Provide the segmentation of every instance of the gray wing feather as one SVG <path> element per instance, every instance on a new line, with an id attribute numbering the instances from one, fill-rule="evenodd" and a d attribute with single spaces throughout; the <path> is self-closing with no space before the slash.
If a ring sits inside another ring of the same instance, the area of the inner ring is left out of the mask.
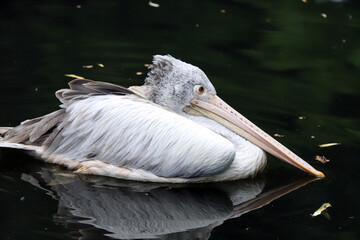
<path id="1" fill-rule="evenodd" d="M 70 88 L 71 89 L 62 89 L 57 91 L 56 94 L 57 98 L 62 102 L 65 109 L 61 109 L 40 117 L 24 121 L 19 125 L 13 128 L 2 131 L 1 134 L 4 141 L 15 143 L 19 143 L 31 145 L 42 146 L 46 148 L 50 146 L 50 145 L 55 146 L 60 143 L 63 137 L 61 136 L 62 128 L 60 125 L 67 117 L 66 107 L 73 102 L 86 99 L 93 96 L 104 95 L 121 95 L 134 94 L 133 92 L 126 88 L 114 84 L 83 79 L 76 79 L 68 83 Z"/>
<path id="2" fill-rule="evenodd" d="M 24 122 L 10 130 L 4 134 L 4 141 L 16 143 L 20 143 L 32 145 L 36 145 L 40 146 L 42 143 L 50 134 L 54 129 L 62 120 L 66 113 L 64 108 L 60 110 L 56 111 L 46 115 L 39 118 L 29 120 Z"/>
<path id="3" fill-rule="evenodd" d="M 76 79 L 68 83 L 71 89 L 62 89 L 56 92 L 57 98 L 63 103 L 67 105 L 73 102 L 73 101 L 82 100 L 92 96 L 112 94 L 113 95 L 122 95 L 135 94 L 130 90 L 121 86 L 109 83 L 89 80 L 85 79 Z"/>

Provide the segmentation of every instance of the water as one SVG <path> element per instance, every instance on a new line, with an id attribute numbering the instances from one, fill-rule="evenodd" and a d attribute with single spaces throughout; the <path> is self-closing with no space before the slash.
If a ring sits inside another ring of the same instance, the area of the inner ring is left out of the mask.
<path id="1" fill-rule="evenodd" d="M 360 4 L 356 1 L 249 1 L 185 1 L 158 1 L 160 8 L 150 7 L 147 1 L 88 1 L 70 2 L 14 1 L 3 3 L 0 10 L 1 86 L 0 103 L 1 109 L 0 126 L 13 126 L 25 119 L 36 117 L 57 109 L 59 103 L 53 93 L 66 85 L 70 79 L 63 74 L 74 74 L 97 80 L 113 82 L 125 86 L 142 84 L 146 71 L 144 64 L 150 63 L 153 54 L 169 54 L 198 66 L 204 70 L 223 99 L 271 135 L 277 133 L 285 136 L 279 140 L 325 174 L 326 178 L 311 182 L 304 173 L 270 156 L 265 173 L 258 179 L 222 184 L 215 184 L 168 186 L 119 181 L 106 178 L 79 176 L 55 166 L 45 164 L 18 151 L 6 149 L 0 149 L 1 239 L 69 239 L 82 237 L 92 239 L 110 238 L 213 239 L 360 239 L 359 188 L 360 165 L 359 161 L 360 126 L 358 104 L 360 97 Z M 315 217 L 309 216 L 326 201 L 333 206 L 327 210 L 331 220 L 322 215 Z M 331 161 L 325 165 L 314 160 L 316 155 L 324 156 Z M 342 145 L 319 149 L 318 144 L 337 142 Z M 88 69 L 82 65 L 95 65 Z"/>

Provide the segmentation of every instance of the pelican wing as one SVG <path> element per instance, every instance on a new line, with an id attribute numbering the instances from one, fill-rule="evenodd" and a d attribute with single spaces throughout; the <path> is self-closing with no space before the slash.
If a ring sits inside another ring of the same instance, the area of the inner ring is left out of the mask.
<path id="1" fill-rule="evenodd" d="M 26 121 L 4 134 L 4 141 L 27 144 L 35 144 L 42 147 L 42 157 L 60 156 L 78 163 L 96 161 L 128 169 L 140 169 L 162 177 L 178 177 L 189 178 L 214 175 L 223 171 L 229 167 L 235 156 L 235 148 L 230 141 L 206 128 L 192 121 L 139 96 L 127 89 L 116 85 L 86 80 L 75 80 L 69 83 L 70 89 L 59 90 L 56 94 L 62 103 L 62 109 L 39 118 Z"/>
<path id="2" fill-rule="evenodd" d="M 71 89 L 62 89 L 56 92 L 57 98 L 63 103 L 68 105 L 70 103 L 74 101 L 81 100 L 94 96 L 105 95 L 109 94 L 116 95 L 122 95 L 135 94 L 130 90 L 121 86 L 109 83 L 89 80 L 85 79 L 76 79 L 68 83 Z"/>
<path id="3" fill-rule="evenodd" d="M 68 83 L 71 89 L 62 89 L 56 92 L 57 98 L 64 104 L 64 108 L 46 115 L 36 118 L 24 121 L 21 124 L 14 128 L 1 128 L 0 136 L 3 137 L 3 141 L 11 143 L 18 143 L 28 145 L 43 146 L 48 147 L 59 133 L 61 129 L 58 128 L 59 124 L 66 118 L 66 106 L 75 101 L 83 100 L 90 97 L 95 96 L 112 94 L 115 95 L 120 95 L 135 94 L 128 89 L 121 86 L 109 83 L 95 81 L 84 79 L 76 79 Z"/>

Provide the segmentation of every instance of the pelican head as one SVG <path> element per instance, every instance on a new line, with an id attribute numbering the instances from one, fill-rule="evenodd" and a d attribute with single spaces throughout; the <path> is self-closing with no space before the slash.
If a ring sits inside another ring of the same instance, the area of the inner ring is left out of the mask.
<path id="1" fill-rule="evenodd" d="M 144 85 L 140 87 L 132 87 L 131 90 L 162 106 L 182 115 L 186 114 L 206 117 L 215 121 L 269 153 L 282 160 L 302 170 L 318 177 L 324 177 L 323 173 L 315 169 L 309 164 L 262 130 L 218 97 L 215 89 L 203 71 L 193 65 L 183 62 L 168 55 L 164 56 L 156 55 L 154 59 Z"/>
<path id="2" fill-rule="evenodd" d="M 164 56 L 156 55 L 154 57 L 153 64 L 149 66 L 150 70 L 148 76 L 145 80 L 145 84 L 147 92 L 147 96 L 151 101 L 168 108 L 180 114 L 184 107 L 189 106 L 191 100 L 200 97 L 205 99 L 208 95 L 205 91 L 212 95 L 216 95 L 216 91 L 214 87 L 203 71 L 197 67 L 174 58 L 169 55 Z"/>

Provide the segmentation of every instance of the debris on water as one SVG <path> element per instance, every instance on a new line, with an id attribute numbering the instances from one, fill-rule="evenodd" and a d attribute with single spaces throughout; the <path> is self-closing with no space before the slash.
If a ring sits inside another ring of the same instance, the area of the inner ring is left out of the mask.
<path id="1" fill-rule="evenodd" d="M 46 185 L 51 186 L 55 186 L 68 184 L 74 182 L 74 180 L 73 179 L 69 180 L 69 179 L 59 181 L 61 180 L 59 180 L 55 179 L 53 180 L 49 183 Z"/>
<path id="2" fill-rule="evenodd" d="M 153 3 L 152 1 L 149 1 L 149 6 L 157 8 L 161 6 L 157 3 Z"/>
<path id="3" fill-rule="evenodd" d="M 309 214 L 314 217 L 319 215 L 325 210 L 329 207 L 331 207 L 331 204 L 329 203 L 324 203 L 321 207 L 312 214 Z"/>
<path id="4" fill-rule="evenodd" d="M 69 77 L 79 79 L 84 79 L 84 77 L 73 74 L 65 74 L 66 77 Z"/>
<path id="5" fill-rule="evenodd" d="M 317 155 L 315 158 L 315 160 L 316 160 L 324 164 L 325 163 L 329 162 L 330 160 L 326 158 L 324 157 L 326 156 L 321 156 Z"/>
<path id="6" fill-rule="evenodd" d="M 226 13 L 226 10 L 225 9 L 221 9 L 220 12 L 224 14 Z"/>
<path id="7" fill-rule="evenodd" d="M 326 18 L 327 18 L 327 15 L 325 13 L 321 13 L 321 17 Z"/>
<path id="8" fill-rule="evenodd" d="M 38 88 L 33 89 L 36 91 L 38 91 Z"/>
<path id="9" fill-rule="evenodd" d="M 25 200 L 25 197 L 21 197 L 20 200 L 23 201 Z"/>
<path id="10" fill-rule="evenodd" d="M 274 136 L 275 137 L 284 137 L 286 135 L 283 135 L 275 133 Z"/>
<path id="11" fill-rule="evenodd" d="M 299 120 L 303 120 L 307 118 L 304 116 L 299 116 L 298 118 Z"/>
<path id="12" fill-rule="evenodd" d="M 324 148 L 325 147 L 329 147 L 339 145 L 342 143 L 327 143 L 325 144 L 320 144 L 319 147 Z"/>
<path id="13" fill-rule="evenodd" d="M 100 63 L 96 64 L 100 67 L 104 68 L 104 65 Z"/>
<path id="14" fill-rule="evenodd" d="M 76 5 L 76 8 L 79 9 L 83 6 L 80 5 Z"/>
<path id="15" fill-rule="evenodd" d="M 55 176 L 65 177 L 70 178 L 74 178 L 77 176 L 75 174 L 69 173 L 54 173 Z"/>
<path id="16" fill-rule="evenodd" d="M 302 0 L 303 3 L 307 3 L 307 0 Z"/>
<path id="17" fill-rule="evenodd" d="M 316 137 L 313 135 L 309 136 L 313 139 Z"/>
<path id="18" fill-rule="evenodd" d="M 329 220 L 331 220 L 331 218 L 329 214 L 325 211 L 324 210 L 321 214 Z"/>
<path id="19" fill-rule="evenodd" d="M 51 171 L 56 172 L 54 171 L 58 171 L 62 168 L 60 166 L 56 165 L 54 165 L 51 170 Z"/>
<path id="20" fill-rule="evenodd" d="M 140 72 L 136 72 L 136 75 L 142 75 L 144 73 Z"/>
<path id="21" fill-rule="evenodd" d="M 144 64 L 144 67 L 149 67 L 151 65 L 147 64 Z"/>
<path id="22" fill-rule="evenodd" d="M 95 67 L 92 65 L 84 65 L 81 67 L 88 69 Z"/>

